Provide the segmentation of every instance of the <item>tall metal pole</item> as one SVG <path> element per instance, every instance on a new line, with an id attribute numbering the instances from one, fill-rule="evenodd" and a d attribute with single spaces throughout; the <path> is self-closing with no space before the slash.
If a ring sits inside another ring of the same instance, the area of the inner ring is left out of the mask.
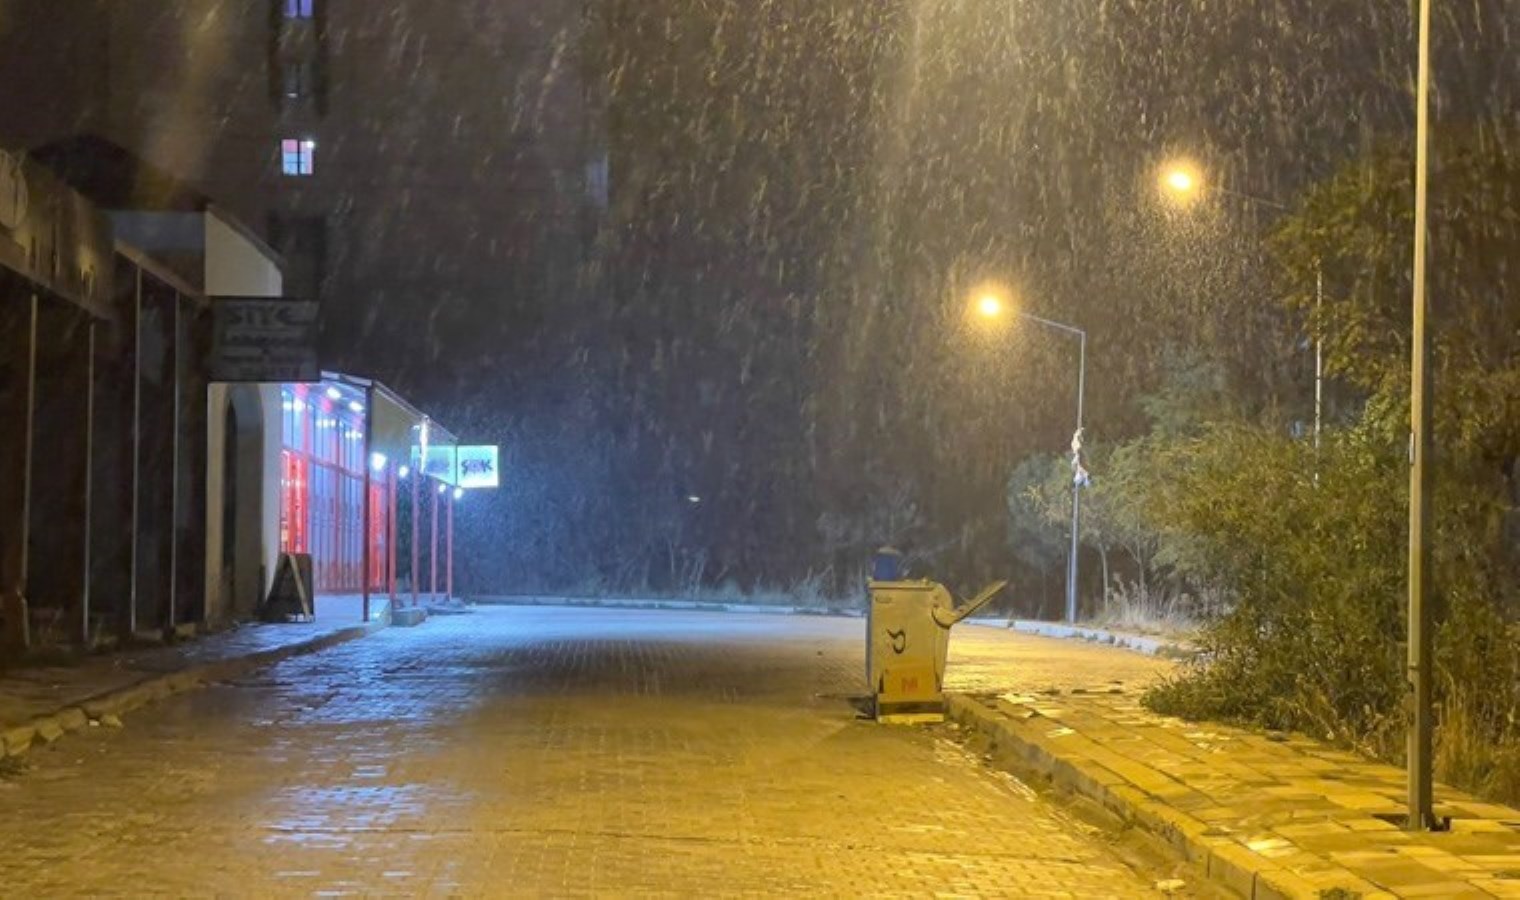
<path id="1" fill-rule="evenodd" d="M 431 519 L 430 548 L 429 558 L 430 570 L 429 600 L 430 604 L 436 602 L 437 589 L 438 563 L 439 492 L 435 490 L 429 500 Z"/>
<path id="2" fill-rule="evenodd" d="M 131 472 L 131 515 L 129 531 L 129 578 L 125 637 L 131 638 L 136 633 L 139 589 L 139 551 L 142 381 L 142 294 L 143 280 L 141 266 L 135 268 L 133 336 L 133 394 Z"/>
<path id="3" fill-rule="evenodd" d="M 387 503 L 388 507 L 387 530 L 387 584 L 389 608 L 394 613 L 397 597 L 397 573 L 398 499 L 399 485 L 396 466 L 392 466 L 387 469 Z"/>
<path id="4" fill-rule="evenodd" d="M 361 577 L 362 621 L 366 623 L 370 621 L 371 591 L 371 571 L 373 560 L 372 535 L 374 510 L 371 496 L 374 465 L 372 454 L 372 420 L 374 413 L 374 392 L 372 384 L 366 388 L 363 428 L 362 464 L 363 469 Z"/>
<path id="5" fill-rule="evenodd" d="M 179 576 L 178 564 L 179 532 L 180 469 L 181 367 L 183 348 L 180 331 L 180 295 L 176 291 L 173 297 L 171 329 L 173 348 L 171 434 L 170 525 L 169 530 L 170 577 L 167 598 L 166 631 L 172 631 L 178 626 L 177 592 Z"/>
<path id="6" fill-rule="evenodd" d="M 1079 338 L 1079 370 L 1078 374 L 1076 428 L 1072 442 L 1073 479 L 1072 484 L 1072 519 L 1067 572 L 1065 621 L 1075 623 L 1078 610 L 1077 583 L 1079 576 L 1080 512 L 1081 448 L 1085 402 L 1085 369 L 1087 334 L 1083 329 L 1028 313 L 1016 312 L 1017 316 Z"/>
<path id="7" fill-rule="evenodd" d="M 453 596 L 454 527 L 454 517 L 455 495 L 451 490 L 447 500 L 446 547 L 446 568 L 445 585 L 446 599 L 452 602 Z"/>
<path id="8" fill-rule="evenodd" d="M 35 418 L 37 387 L 37 365 L 40 309 L 38 294 L 32 293 L 30 303 L 25 423 L 24 428 L 23 485 L 21 509 L 20 550 L 18 589 L 21 643 L 23 648 L 30 646 L 29 574 L 30 550 L 30 520 L 33 479 L 32 470 L 35 451 Z"/>
<path id="9" fill-rule="evenodd" d="M 95 364 L 97 333 L 97 323 L 92 316 L 88 325 L 86 378 L 86 415 L 84 449 L 84 499 L 81 597 L 80 602 L 80 644 L 88 649 L 91 643 L 90 619 L 91 615 L 93 505 L 93 477 L 95 393 Z"/>
<path id="10" fill-rule="evenodd" d="M 1316 453 L 1320 450 L 1323 416 L 1323 376 L 1324 372 L 1323 355 L 1323 340 L 1320 334 L 1321 325 L 1316 321 L 1315 356 L 1314 433 L 1313 431 L 1314 447 Z M 1316 287 L 1315 310 L 1316 320 L 1320 317 L 1323 301 L 1323 292 L 1324 282 L 1322 264 L 1316 259 Z"/>
<path id="11" fill-rule="evenodd" d="M 1073 439 L 1072 516 L 1067 586 L 1066 619 L 1067 623 L 1075 623 L 1078 615 L 1078 598 L 1077 585 L 1079 574 L 1080 498 L 1081 486 L 1081 443 L 1084 413 L 1085 379 L 1086 333 L 1078 331 L 1080 346 L 1076 428 Z"/>
<path id="12" fill-rule="evenodd" d="M 420 524 L 419 520 L 420 510 L 419 496 L 420 492 L 420 483 L 424 480 L 425 452 L 419 462 L 417 469 L 411 473 L 411 516 L 410 523 L 411 565 L 410 572 L 411 594 L 411 607 L 417 608 L 419 601 L 420 551 L 419 540 Z"/>
<path id="13" fill-rule="evenodd" d="M 1407 740 L 1408 830 L 1423 830 L 1433 825 L 1432 732 L 1433 728 L 1432 687 L 1433 642 L 1430 610 L 1427 604 L 1430 581 L 1430 474 L 1431 426 L 1429 348 L 1426 324 L 1429 303 L 1427 293 L 1429 118 L 1431 0 L 1419 0 L 1419 64 L 1416 102 L 1417 106 L 1415 226 L 1413 272 L 1413 305 L 1408 590 L 1408 701 L 1410 705 Z"/>

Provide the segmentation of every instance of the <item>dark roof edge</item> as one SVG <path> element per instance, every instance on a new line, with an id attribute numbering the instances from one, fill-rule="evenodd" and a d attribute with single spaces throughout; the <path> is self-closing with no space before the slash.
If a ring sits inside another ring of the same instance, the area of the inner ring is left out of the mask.
<path id="1" fill-rule="evenodd" d="M 457 446 L 459 439 L 452 431 L 378 380 L 345 373 L 324 370 L 320 373 L 324 379 L 341 382 L 356 387 L 367 389 L 373 389 L 417 418 L 428 422 Z"/>

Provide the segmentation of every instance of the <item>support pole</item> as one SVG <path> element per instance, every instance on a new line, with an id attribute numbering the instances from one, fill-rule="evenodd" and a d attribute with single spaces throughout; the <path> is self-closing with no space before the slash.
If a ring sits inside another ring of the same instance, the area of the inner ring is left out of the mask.
<path id="1" fill-rule="evenodd" d="M 1324 378 L 1323 339 L 1319 332 L 1322 327 L 1318 320 L 1321 314 L 1324 286 L 1322 263 L 1316 260 L 1316 286 L 1315 309 L 1316 318 L 1315 357 L 1314 429 L 1313 436 L 1314 450 L 1318 453 L 1321 443 L 1323 412 L 1323 382 Z"/>
<path id="2" fill-rule="evenodd" d="M 439 527 L 439 492 L 434 491 L 429 501 L 431 518 L 430 549 L 429 558 L 430 577 L 429 598 L 430 604 L 436 602 L 437 594 Z"/>
<path id="3" fill-rule="evenodd" d="M 132 444 L 129 543 L 129 582 L 124 637 L 131 638 L 137 630 L 137 615 L 139 592 L 139 534 L 140 518 L 142 370 L 142 295 L 143 281 L 141 267 L 135 267 L 134 309 L 133 316 L 133 404 L 131 435 Z"/>
<path id="4" fill-rule="evenodd" d="M 35 417 L 37 386 L 37 364 L 40 308 L 38 295 L 33 293 L 30 298 L 24 438 L 22 492 L 20 516 L 20 533 L 18 579 L 16 597 L 21 648 L 30 647 L 30 621 L 29 600 L 30 524 L 35 433 Z"/>
<path id="5" fill-rule="evenodd" d="M 453 587 L 454 535 L 454 516 L 455 496 L 451 490 L 447 499 L 446 554 L 446 576 L 445 581 L 446 599 L 452 601 L 454 596 Z"/>
<path id="6" fill-rule="evenodd" d="M 95 363 L 97 340 L 97 323 L 92 317 L 89 322 L 87 336 L 85 437 L 84 442 L 84 512 L 83 516 L 82 579 L 80 601 L 80 643 L 87 649 L 91 646 L 92 640 L 90 625 L 91 616 L 93 504 L 93 470 L 95 415 Z"/>
<path id="7" fill-rule="evenodd" d="M 173 353 L 172 362 L 171 459 L 169 549 L 170 562 L 165 631 L 173 632 L 178 624 L 177 594 L 179 578 L 178 562 L 179 540 L 180 461 L 181 387 L 182 379 L 181 368 L 183 349 L 180 331 L 180 296 L 176 290 L 173 296 L 173 303 L 171 320 Z"/>
<path id="8" fill-rule="evenodd" d="M 410 577 L 411 587 L 411 607 L 416 608 L 419 604 L 420 550 L 419 538 L 420 524 L 420 504 L 419 500 L 420 484 L 424 479 L 425 455 L 417 469 L 411 473 L 411 520 L 410 525 L 411 561 Z"/>
<path id="9" fill-rule="evenodd" d="M 399 486 L 396 467 L 392 466 L 387 469 L 387 503 L 388 507 L 387 530 L 387 584 L 390 609 L 395 611 L 397 598 L 397 578 L 398 496 Z"/>
<path id="10" fill-rule="evenodd" d="M 1077 416 L 1073 444 L 1072 516 L 1067 579 L 1066 618 L 1067 623 L 1075 623 L 1078 615 L 1078 596 L 1077 585 L 1079 577 L 1080 494 L 1082 487 L 1080 483 L 1080 442 L 1082 435 L 1084 417 L 1085 381 L 1086 332 L 1078 332 L 1079 342 L 1079 374 L 1077 394 Z"/>
<path id="11" fill-rule="evenodd" d="M 1407 766 L 1408 810 L 1407 829 L 1424 830 L 1434 825 L 1432 762 L 1432 670 L 1433 658 L 1432 623 L 1428 601 L 1430 581 L 1430 470 L 1431 428 L 1429 346 L 1426 324 L 1429 303 L 1427 292 L 1429 122 L 1431 0 L 1421 0 L 1419 12 L 1419 63 L 1417 93 L 1417 142 L 1413 287 L 1413 305 L 1408 583 L 1408 703 Z"/>
<path id="12" fill-rule="evenodd" d="M 366 387 L 363 432 L 362 461 L 363 472 L 362 495 L 362 536 L 361 567 L 362 621 L 366 623 L 370 620 L 372 549 L 373 504 L 371 494 L 373 481 L 372 438 L 372 424 L 374 404 L 373 385 Z"/>

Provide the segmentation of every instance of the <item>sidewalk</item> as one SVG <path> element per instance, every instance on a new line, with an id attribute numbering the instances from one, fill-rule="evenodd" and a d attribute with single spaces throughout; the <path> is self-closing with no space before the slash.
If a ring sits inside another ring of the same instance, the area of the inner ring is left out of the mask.
<path id="1" fill-rule="evenodd" d="M 115 718 L 136 707 L 195 687 L 205 682 L 231 678 L 296 655 L 312 652 L 365 635 L 383 626 L 385 599 L 372 600 L 371 623 L 361 623 L 361 605 L 358 597 L 319 597 L 316 622 L 304 624 L 252 624 L 178 644 L 83 658 L 73 665 L 23 668 L 0 674 L 0 758 L 20 755 L 37 743 L 50 743 L 64 734 L 97 723 L 117 724 Z"/>
<path id="2" fill-rule="evenodd" d="M 949 699 L 952 718 L 990 738 L 997 752 L 1011 754 L 1019 764 L 1050 777 L 1056 785 L 1094 801 L 1126 821 L 1163 838 L 1217 881 L 1246 897 L 1520 897 L 1520 810 L 1483 802 L 1446 787 L 1437 789 L 1437 813 L 1453 818 L 1451 833 L 1406 833 L 1386 819 L 1404 811 L 1403 771 L 1298 736 L 1270 735 L 1158 716 L 1140 707 L 1138 691 L 1115 687 L 1112 693 L 1054 692 L 1048 695 L 955 694 Z"/>

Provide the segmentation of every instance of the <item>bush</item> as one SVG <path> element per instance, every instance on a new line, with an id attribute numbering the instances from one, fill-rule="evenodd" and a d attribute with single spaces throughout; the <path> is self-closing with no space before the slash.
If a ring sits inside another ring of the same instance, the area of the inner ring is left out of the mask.
<path id="1" fill-rule="evenodd" d="M 1163 713 L 1240 721 L 1276 729 L 1299 730 L 1394 761 L 1403 757 L 1407 471 L 1399 447 L 1364 427 L 1330 437 L 1317 456 L 1312 447 L 1248 426 L 1228 426 L 1154 449 L 1158 473 L 1151 498 L 1171 561 L 1188 576 L 1218 585 L 1230 596 L 1230 611 L 1204 626 L 1200 661 L 1150 692 L 1147 704 Z M 1498 568 L 1481 550 L 1495 545 L 1485 486 L 1447 465 L 1437 499 L 1434 602 L 1445 612 L 1437 636 L 1440 778 L 1494 796 L 1518 800 L 1520 741 L 1520 634 L 1500 616 Z"/>

